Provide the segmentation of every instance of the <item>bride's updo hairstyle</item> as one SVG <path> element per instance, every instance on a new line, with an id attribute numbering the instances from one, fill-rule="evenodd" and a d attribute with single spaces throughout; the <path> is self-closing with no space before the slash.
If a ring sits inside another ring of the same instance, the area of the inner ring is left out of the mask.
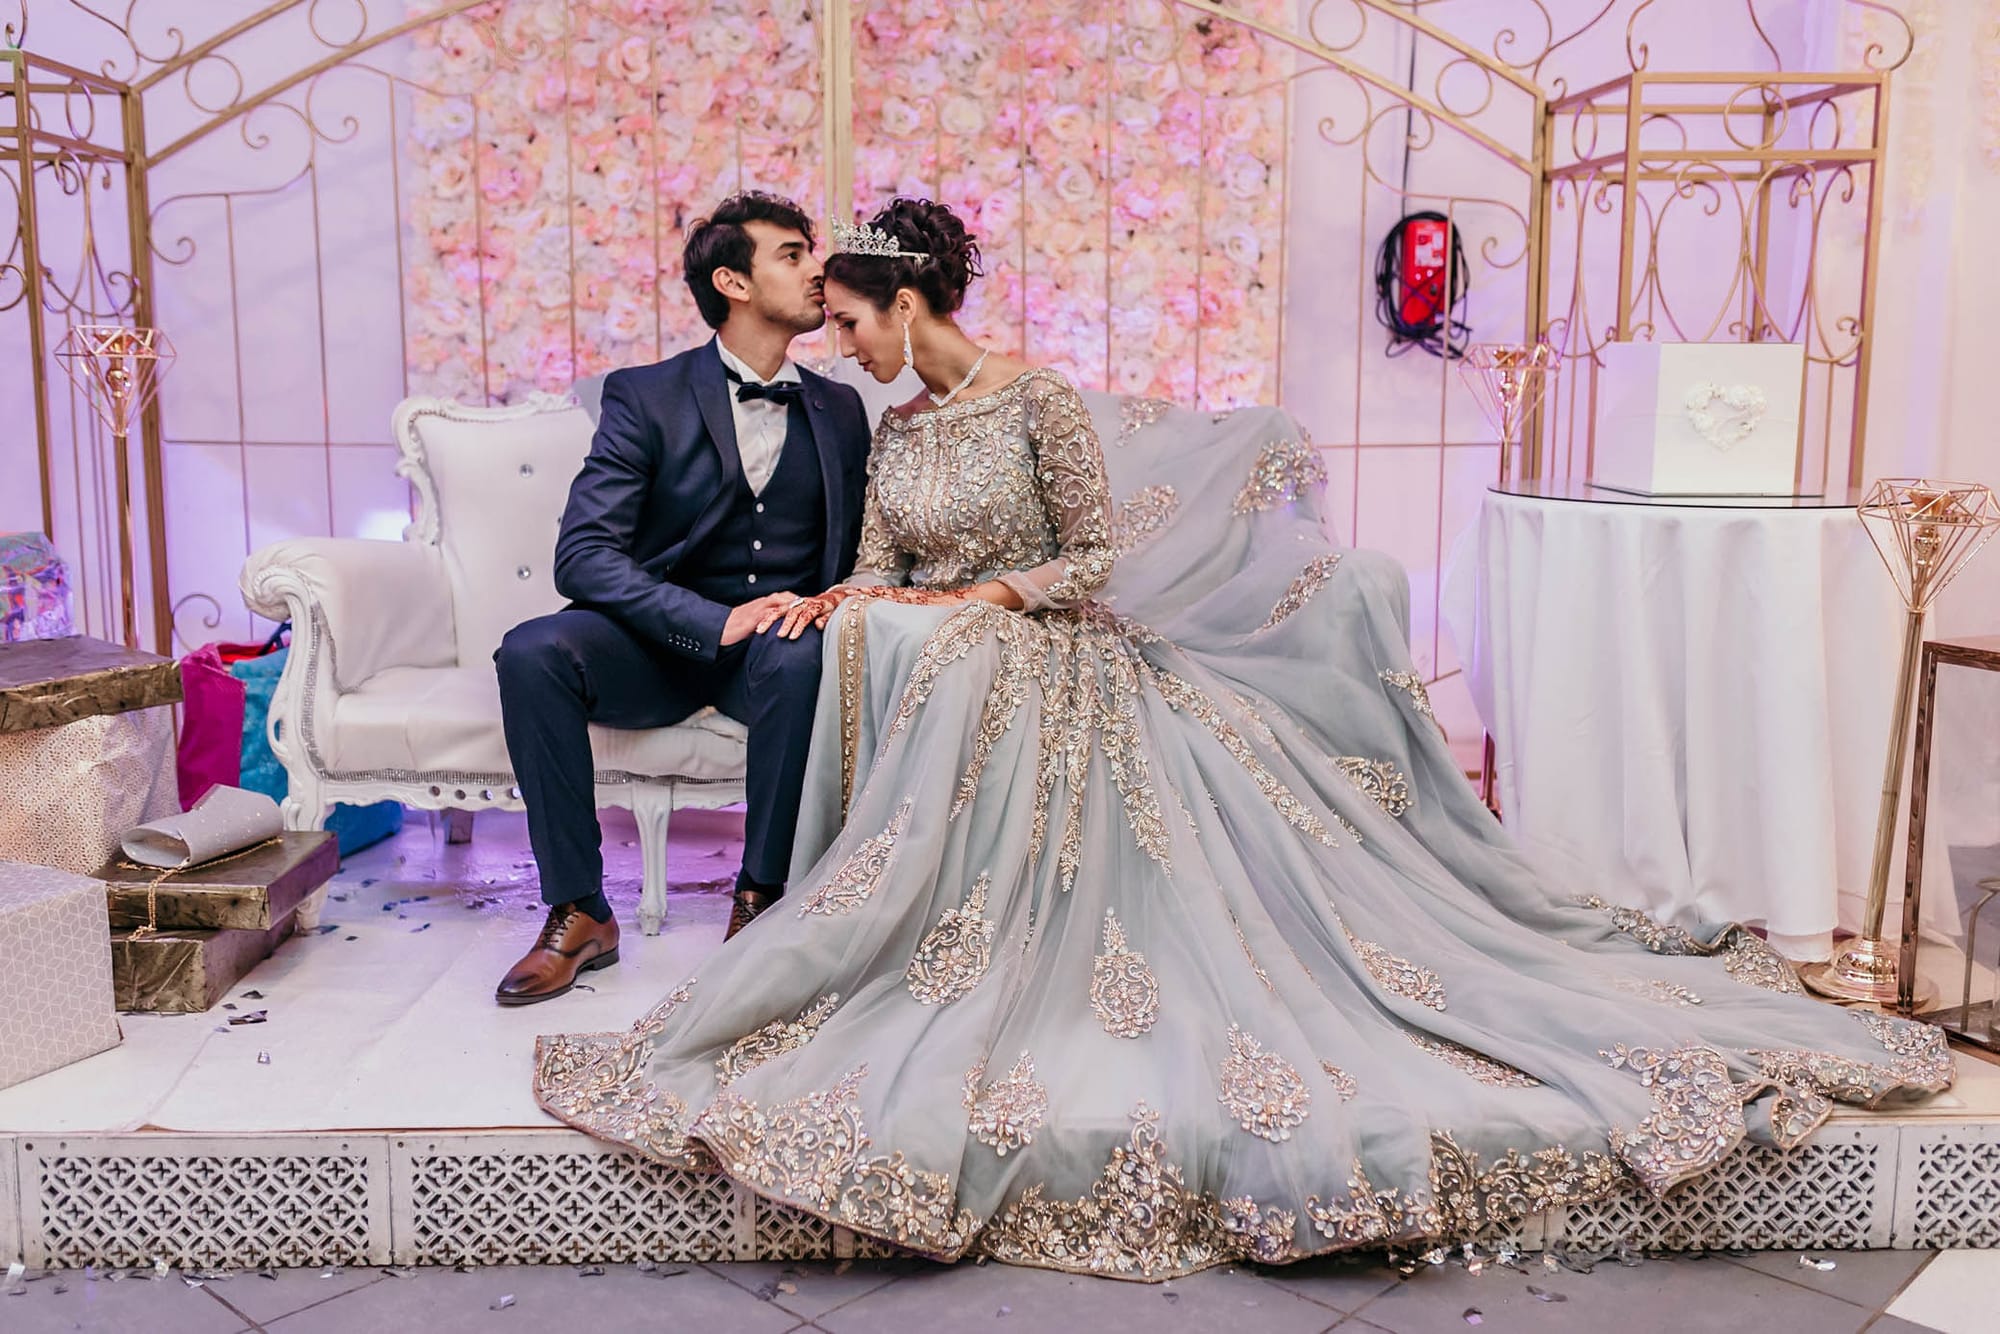
<path id="1" fill-rule="evenodd" d="M 931 201 L 898 197 L 874 216 L 869 225 L 895 242 L 898 249 L 926 257 L 869 255 L 836 250 L 824 263 L 825 280 L 842 284 L 880 310 L 888 310 L 898 291 L 908 287 L 920 293 L 935 316 L 947 316 L 959 310 L 972 279 L 983 275 L 978 244 L 959 217 L 948 206 Z"/>

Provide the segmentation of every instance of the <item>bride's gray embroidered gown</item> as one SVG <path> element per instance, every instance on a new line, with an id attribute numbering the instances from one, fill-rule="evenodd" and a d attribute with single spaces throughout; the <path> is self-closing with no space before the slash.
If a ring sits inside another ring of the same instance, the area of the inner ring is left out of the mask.
<path id="1" fill-rule="evenodd" d="M 626 1032 L 544 1038 L 537 1053 L 541 1103 L 577 1128 L 668 1162 L 721 1169 L 757 1193 L 917 1251 L 1155 1280 L 1238 1259 L 1283 1261 L 1324 1250 L 1465 1236 L 1494 1220 L 1601 1195 L 1632 1175 L 1657 1192 L 1714 1166 L 1742 1140 L 1797 1145 L 1842 1101 L 1864 1104 L 1949 1086 L 1951 1062 L 1938 1029 L 1831 1008 L 1803 995 L 1789 965 L 1743 928 L 1663 924 L 1619 905 L 1616 885 L 1548 887 L 1479 804 L 1440 736 L 1407 651 L 1406 578 L 1389 559 L 1327 546 L 1318 517 L 1318 459 L 1282 412 L 1250 409 L 1221 418 L 1106 398 L 1097 418 L 1062 376 L 1039 370 L 986 397 L 882 423 L 873 451 L 858 583 L 950 588 L 1000 576 L 1023 594 L 1030 611 L 850 600 L 834 618 L 791 884 L 785 898 Z"/>

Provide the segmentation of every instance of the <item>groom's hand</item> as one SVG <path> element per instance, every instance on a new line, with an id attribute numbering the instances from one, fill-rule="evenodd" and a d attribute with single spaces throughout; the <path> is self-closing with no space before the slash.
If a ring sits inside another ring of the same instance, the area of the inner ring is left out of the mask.
<path id="1" fill-rule="evenodd" d="M 745 640 L 755 633 L 760 632 L 799 599 L 796 593 L 777 591 L 731 609 L 721 636 L 721 646 L 728 647 Z"/>

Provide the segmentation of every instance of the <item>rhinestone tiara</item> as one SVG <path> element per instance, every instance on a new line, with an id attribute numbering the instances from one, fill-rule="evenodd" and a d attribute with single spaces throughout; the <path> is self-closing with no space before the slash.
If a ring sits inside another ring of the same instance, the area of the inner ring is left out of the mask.
<path id="1" fill-rule="evenodd" d="M 921 260 L 931 258 L 927 253 L 901 249 L 896 238 L 866 223 L 850 224 L 834 219 L 830 225 L 832 252 L 878 257 L 903 257 Z"/>

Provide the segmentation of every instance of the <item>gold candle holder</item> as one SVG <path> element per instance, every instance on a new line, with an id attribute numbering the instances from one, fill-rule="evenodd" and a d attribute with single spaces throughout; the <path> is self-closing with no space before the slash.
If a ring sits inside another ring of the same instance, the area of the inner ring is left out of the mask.
<path id="1" fill-rule="evenodd" d="M 1471 345 L 1458 364 L 1460 376 L 1499 438 L 1498 483 L 1504 487 L 1511 479 L 1512 448 L 1525 418 L 1542 400 L 1560 369 L 1560 353 L 1545 338 L 1530 346 L 1486 343 Z M 1480 794 L 1483 803 L 1498 816 L 1495 794 L 1496 748 L 1489 732 L 1482 739 Z"/>
<path id="2" fill-rule="evenodd" d="M 1883 938 L 1888 876 L 1910 730 L 1910 711 L 1927 613 L 1935 598 L 2000 527 L 2000 505 L 1987 485 L 1886 478 L 1873 486 L 1857 510 L 1864 526 L 1896 585 L 1906 609 L 1902 652 L 1862 934 L 1840 945 L 1829 962 L 1801 968 L 1802 981 L 1814 992 L 1834 1000 L 1886 1006 L 1896 1001 L 1898 989 L 1898 945 Z"/>
<path id="3" fill-rule="evenodd" d="M 1471 345 L 1459 363 L 1460 376 L 1500 438 L 1499 481 L 1504 486 L 1510 479 L 1512 450 L 1524 419 L 1542 400 L 1560 368 L 1560 353 L 1546 339 L 1529 346 L 1485 343 Z"/>
<path id="4" fill-rule="evenodd" d="M 113 325 L 76 325 L 70 329 L 54 352 L 68 375 L 114 438 L 114 473 L 120 522 L 119 553 L 124 642 L 129 649 L 138 647 L 134 579 L 134 529 L 127 441 L 131 428 L 157 396 L 160 380 L 177 355 L 163 331 L 154 328 Z"/>

